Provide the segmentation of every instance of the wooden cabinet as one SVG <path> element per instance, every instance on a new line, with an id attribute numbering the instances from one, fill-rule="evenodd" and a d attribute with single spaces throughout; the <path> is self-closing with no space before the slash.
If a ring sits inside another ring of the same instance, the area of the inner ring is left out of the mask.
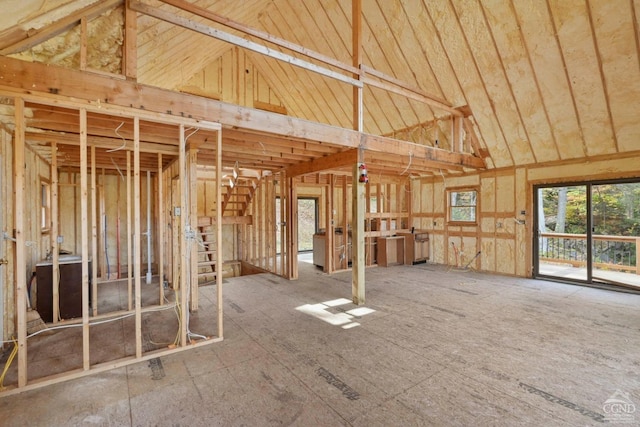
<path id="1" fill-rule="evenodd" d="M 346 269 L 351 261 L 351 238 L 350 233 L 345 244 L 345 235 L 342 233 L 335 233 L 333 241 L 334 247 L 334 269 Z M 318 233 L 313 235 L 313 264 L 319 267 L 324 267 L 327 263 L 327 255 L 325 249 L 326 234 L 322 233 Z"/>
<path id="2" fill-rule="evenodd" d="M 61 258 L 59 265 L 59 313 L 61 319 L 69 319 L 82 317 L 82 260 L 76 257 Z M 51 261 L 41 261 L 36 266 L 36 309 L 44 322 L 53 322 L 53 280 L 52 276 L 53 269 Z M 91 261 L 89 261 L 89 271 L 91 271 Z M 91 286 L 89 282 L 89 293 L 91 293 Z"/>
<path id="3" fill-rule="evenodd" d="M 404 250 L 405 240 L 403 236 L 389 236 L 385 237 L 378 237 L 377 242 L 377 262 L 379 266 L 399 265 L 404 263 Z"/>
<path id="4" fill-rule="evenodd" d="M 429 234 L 425 231 L 416 231 L 412 233 L 398 233 L 398 235 L 402 235 L 405 239 L 404 256 L 404 263 L 407 265 L 411 265 L 427 261 L 429 258 Z"/>

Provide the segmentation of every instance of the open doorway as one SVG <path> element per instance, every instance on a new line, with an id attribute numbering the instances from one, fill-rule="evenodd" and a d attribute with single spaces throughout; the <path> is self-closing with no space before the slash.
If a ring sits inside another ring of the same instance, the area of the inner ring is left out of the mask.
<path id="1" fill-rule="evenodd" d="M 640 180 L 619 180 L 534 187 L 536 220 L 537 227 L 534 236 L 534 276 L 594 284 L 607 284 L 640 290 Z"/>
<path id="2" fill-rule="evenodd" d="M 298 225 L 297 229 L 298 249 L 298 260 L 304 262 L 313 263 L 313 237 L 318 231 L 318 199 L 307 197 L 305 198 L 298 198 L 297 202 L 298 206 L 298 213 L 297 217 Z"/>

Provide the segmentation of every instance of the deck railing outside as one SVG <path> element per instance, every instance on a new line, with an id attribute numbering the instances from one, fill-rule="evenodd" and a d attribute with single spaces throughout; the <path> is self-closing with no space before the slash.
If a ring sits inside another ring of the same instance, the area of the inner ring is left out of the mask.
<path id="1" fill-rule="evenodd" d="M 628 237 L 622 236 L 593 235 L 593 266 L 600 269 L 633 273 L 640 275 L 640 236 L 632 236 Z M 539 259 L 543 261 L 570 264 L 576 267 L 585 267 L 587 263 L 587 234 L 551 233 L 539 233 Z"/>

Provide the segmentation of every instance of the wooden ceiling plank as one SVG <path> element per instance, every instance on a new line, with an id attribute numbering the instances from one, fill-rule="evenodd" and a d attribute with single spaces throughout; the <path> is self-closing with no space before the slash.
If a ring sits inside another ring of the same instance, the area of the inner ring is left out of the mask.
<path id="1" fill-rule="evenodd" d="M 235 45 L 282 61 L 313 72 L 353 85 L 358 86 L 363 85 L 360 81 L 336 72 L 329 69 L 275 50 L 262 45 L 242 38 L 229 33 L 223 32 L 212 27 L 189 19 L 183 18 L 136 1 L 130 2 L 130 7 L 140 13 L 146 14 L 165 21 L 185 28 Z"/>
<path id="2" fill-rule="evenodd" d="M 231 28 L 278 46 L 306 56 L 351 73 L 359 73 L 358 69 L 341 62 L 336 59 L 291 42 L 284 39 L 253 28 L 217 14 L 206 9 L 181 0 L 160 0 L 163 2 L 205 18 Z"/>

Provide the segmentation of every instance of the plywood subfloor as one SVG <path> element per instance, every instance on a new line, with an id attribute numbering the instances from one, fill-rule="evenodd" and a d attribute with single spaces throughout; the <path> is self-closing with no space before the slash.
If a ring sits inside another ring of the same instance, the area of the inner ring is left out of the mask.
<path id="1" fill-rule="evenodd" d="M 452 272 L 429 264 L 367 269 L 367 304 L 359 308 L 348 302 L 351 288 L 350 271 L 327 276 L 308 264 L 300 263 L 300 280 L 292 282 L 265 274 L 228 279 L 225 288 L 225 338 L 224 342 L 41 389 L 0 398 L 0 415 L 3 425 L 187 425 L 191 426 L 232 425 L 476 425 L 599 425 L 605 418 L 604 403 L 616 393 L 625 395 L 638 406 L 640 400 L 637 350 L 640 346 L 640 296 L 555 283 L 464 272 Z M 215 287 L 201 287 L 201 301 L 211 302 Z M 640 422 L 640 413 L 632 413 L 634 423 Z"/>

